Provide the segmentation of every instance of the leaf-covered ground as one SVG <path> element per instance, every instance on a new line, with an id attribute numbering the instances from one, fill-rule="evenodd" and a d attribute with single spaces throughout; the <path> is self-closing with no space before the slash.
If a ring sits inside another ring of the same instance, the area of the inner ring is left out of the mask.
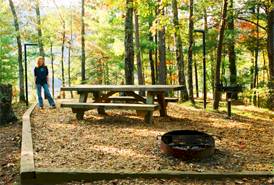
<path id="1" fill-rule="evenodd" d="M 19 119 L 17 122 L 8 124 L 4 126 L 0 126 L 0 184 L 3 185 L 9 185 L 14 184 L 18 182 L 19 176 L 20 154 L 21 132 L 21 118 L 26 109 L 25 105 L 17 104 L 13 106 L 17 117 Z"/>
<path id="2" fill-rule="evenodd" d="M 154 113 L 154 125 L 149 125 L 144 123 L 142 118 L 135 116 L 135 112 L 125 111 L 107 111 L 108 116 L 101 116 L 97 114 L 95 110 L 87 112 L 86 116 L 84 121 L 77 121 L 70 109 L 58 108 L 54 110 L 45 109 L 40 111 L 36 109 L 32 117 L 33 135 L 36 167 L 61 167 L 65 168 L 104 169 L 144 171 L 155 170 L 183 170 L 204 171 L 208 170 L 217 171 L 241 171 L 245 170 L 256 171 L 269 171 L 273 170 L 274 156 L 273 136 L 274 130 L 273 113 L 268 111 L 251 107 L 239 106 L 235 106 L 233 111 L 237 114 L 231 119 L 227 119 L 225 114 L 221 113 L 208 112 L 184 105 L 169 104 L 168 113 L 169 117 L 165 118 L 158 117 L 158 113 Z M 193 129 L 206 132 L 213 135 L 216 140 L 216 152 L 212 157 L 199 161 L 184 162 L 162 154 L 159 149 L 159 141 L 156 137 L 168 131 L 176 129 Z"/>
<path id="3" fill-rule="evenodd" d="M 272 184 L 274 181 L 271 179 L 249 179 L 243 178 L 245 179 L 235 180 L 228 179 L 218 180 L 205 180 L 175 179 L 170 180 L 162 179 L 131 179 L 119 180 L 117 179 L 109 181 L 97 181 L 90 183 L 83 183 L 85 182 L 80 183 L 78 182 L 62 184 L 65 185 L 210 185 L 208 184 L 215 185 L 241 185 L 239 184 L 248 185 L 265 185 Z"/>

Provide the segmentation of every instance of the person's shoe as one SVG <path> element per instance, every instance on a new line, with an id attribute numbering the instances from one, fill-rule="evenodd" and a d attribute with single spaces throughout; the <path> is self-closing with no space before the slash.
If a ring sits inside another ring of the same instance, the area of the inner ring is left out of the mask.
<path id="1" fill-rule="evenodd" d="M 41 106 L 37 107 L 41 110 L 43 109 L 43 106 Z"/>
<path id="2" fill-rule="evenodd" d="M 56 109 L 56 105 L 52 105 L 54 106 L 50 106 L 50 109 Z"/>

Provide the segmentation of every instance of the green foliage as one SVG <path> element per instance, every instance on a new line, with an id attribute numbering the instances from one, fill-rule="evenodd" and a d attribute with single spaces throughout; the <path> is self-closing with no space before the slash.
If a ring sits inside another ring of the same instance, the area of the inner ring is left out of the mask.
<path id="1" fill-rule="evenodd" d="M 10 8 L 8 6 L 1 1 L 0 4 L 0 18 L 1 16 L 0 23 L 0 36 L 1 34 L 0 41 L 0 83 L 4 83 L 6 84 L 8 83 L 15 84 L 17 77 L 17 61 L 16 50 L 17 52 L 16 46 L 14 42 L 15 41 L 14 37 L 15 35 L 13 25 L 11 24 L 12 20 L 12 18 L 8 8 Z M 2 17 L 6 17 L 3 20 Z"/>

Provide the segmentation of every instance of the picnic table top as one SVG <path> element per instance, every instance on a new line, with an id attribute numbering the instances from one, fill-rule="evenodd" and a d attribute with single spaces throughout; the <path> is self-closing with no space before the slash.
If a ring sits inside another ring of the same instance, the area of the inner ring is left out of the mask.
<path id="1" fill-rule="evenodd" d="M 61 87 L 61 90 L 64 91 L 79 91 L 83 92 L 83 91 L 87 92 L 100 91 L 123 91 L 121 92 L 130 91 L 157 91 L 155 92 L 164 91 L 171 91 L 180 90 L 184 87 L 181 85 L 73 85 L 75 86 L 65 87 Z"/>

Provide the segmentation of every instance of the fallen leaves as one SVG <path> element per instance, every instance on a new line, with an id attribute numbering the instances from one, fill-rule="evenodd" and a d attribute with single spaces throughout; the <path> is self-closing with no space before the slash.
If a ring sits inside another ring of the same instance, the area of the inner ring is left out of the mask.
<path id="1" fill-rule="evenodd" d="M 137 116 L 134 111 L 107 111 L 108 115 L 101 116 L 95 111 L 88 111 L 85 116 L 87 118 L 79 123 L 76 119 L 74 114 L 68 109 L 58 108 L 55 110 L 35 110 L 32 118 L 34 150 L 35 150 L 35 163 L 37 167 L 59 167 L 93 169 L 110 169 L 117 170 L 124 169 L 138 171 L 163 170 L 189 170 L 202 172 L 207 170 L 216 171 L 243 171 L 247 170 L 256 171 L 269 171 L 273 169 L 272 164 L 274 162 L 273 139 L 273 124 L 272 120 L 265 120 L 262 122 L 259 118 L 255 120 L 241 116 L 228 120 L 222 114 L 205 112 L 200 110 L 173 104 L 168 107 L 168 113 L 169 117 L 163 118 L 159 117 L 157 112 L 154 115 L 155 121 L 153 125 L 146 125 L 141 118 Z M 216 139 L 216 144 L 217 150 L 213 156 L 205 160 L 187 162 L 168 156 L 162 154 L 159 149 L 159 141 L 157 137 L 168 131 L 178 129 L 192 129 L 206 132 L 212 134 Z"/>

